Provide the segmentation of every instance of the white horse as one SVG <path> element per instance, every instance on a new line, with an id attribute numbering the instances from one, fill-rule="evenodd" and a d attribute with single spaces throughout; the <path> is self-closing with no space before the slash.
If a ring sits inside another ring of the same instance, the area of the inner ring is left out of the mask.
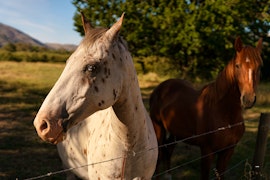
<path id="1" fill-rule="evenodd" d="M 93 28 L 82 14 L 82 20 L 85 33 L 85 36 L 75 52 L 71 56 L 68 60 L 65 68 L 60 77 L 44 101 L 34 121 L 34 125 L 38 134 L 43 140 L 56 144 L 61 158 L 65 166 L 73 169 L 73 173 L 84 179 L 151 179 L 156 167 L 157 155 L 157 142 L 152 123 L 144 106 L 141 95 L 136 73 L 131 56 L 127 48 L 126 42 L 118 35 L 121 27 L 124 15 L 109 29 L 101 28 Z"/>

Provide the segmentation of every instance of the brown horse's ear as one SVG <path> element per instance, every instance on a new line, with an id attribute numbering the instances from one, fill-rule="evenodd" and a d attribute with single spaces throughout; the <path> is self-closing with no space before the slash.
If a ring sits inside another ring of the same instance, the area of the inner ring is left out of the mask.
<path id="1" fill-rule="evenodd" d="M 257 46 L 256 46 L 260 53 L 262 52 L 263 40 L 263 38 L 260 38 L 258 42 Z"/>
<path id="2" fill-rule="evenodd" d="M 106 32 L 105 37 L 106 35 L 109 40 L 113 40 L 115 36 L 116 37 L 117 36 L 121 28 L 124 17 L 124 14 L 126 13 L 123 13 L 118 21 Z"/>
<path id="3" fill-rule="evenodd" d="M 84 14 L 81 10 L 81 17 L 84 30 L 85 34 L 89 33 L 92 28 L 93 28 L 89 21 L 86 19 Z"/>
<path id="4" fill-rule="evenodd" d="M 243 46 L 242 42 L 240 37 L 238 36 L 235 41 L 235 42 L 234 46 L 237 52 L 240 52 L 242 50 Z"/>

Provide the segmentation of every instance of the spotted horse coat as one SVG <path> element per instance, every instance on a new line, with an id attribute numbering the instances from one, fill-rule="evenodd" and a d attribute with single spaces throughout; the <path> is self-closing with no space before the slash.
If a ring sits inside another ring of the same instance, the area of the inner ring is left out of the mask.
<path id="1" fill-rule="evenodd" d="M 58 151 L 65 167 L 71 168 L 73 173 L 84 179 L 128 179 L 151 179 L 155 169 L 157 158 L 157 142 L 152 123 L 143 104 L 136 73 L 131 56 L 127 48 L 126 42 L 118 35 L 123 21 L 123 14 L 120 19 L 110 29 L 98 28 L 93 28 L 87 20 L 82 16 L 85 33 L 85 37 L 76 50 L 68 60 L 65 69 L 56 83 L 44 101 L 34 121 L 35 126 L 38 134 L 43 140 L 48 141 L 57 145 Z"/>

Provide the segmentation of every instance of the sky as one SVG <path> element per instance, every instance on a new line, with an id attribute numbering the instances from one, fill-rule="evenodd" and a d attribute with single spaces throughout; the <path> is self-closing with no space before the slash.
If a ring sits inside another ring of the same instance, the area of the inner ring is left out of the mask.
<path id="1" fill-rule="evenodd" d="M 7 25 L 15 28 L 44 43 L 50 43 L 73 44 L 78 45 L 82 38 L 79 33 L 74 30 L 75 28 L 73 24 L 73 17 L 76 11 L 76 7 L 72 4 L 72 0 L 4 0 L 0 2 L 0 22 Z"/>

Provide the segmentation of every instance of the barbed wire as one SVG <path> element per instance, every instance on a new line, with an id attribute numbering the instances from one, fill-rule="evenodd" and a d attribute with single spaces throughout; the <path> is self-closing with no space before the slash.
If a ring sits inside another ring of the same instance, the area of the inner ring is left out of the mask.
<path id="1" fill-rule="evenodd" d="M 170 172 L 174 170 L 182 167 L 194 162 L 202 159 L 215 154 L 219 152 L 223 151 L 227 149 L 229 149 L 237 145 L 237 143 L 235 144 L 233 144 L 224 148 L 218 150 L 214 152 L 207 154 L 203 156 L 200 156 L 200 157 L 184 163 L 174 167 L 170 169 L 164 171 L 158 174 L 156 174 L 152 177 L 157 177 L 165 174 Z"/>
<path id="2" fill-rule="evenodd" d="M 244 122 L 240 122 L 236 123 L 232 125 L 228 124 L 230 125 L 218 128 L 215 130 L 210 131 L 196 135 L 191 136 L 180 140 L 177 140 L 173 142 L 158 146 L 158 148 L 164 147 L 180 143 L 180 142 L 184 142 L 189 140 L 201 137 L 207 135 L 215 133 L 221 131 L 225 131 L 223 130 L 229 129 L 234 127 L 239 126 L 244 124 Z"/>
<path id="3" fill-rule="evenodd" d="M 162 172 L 158 174 L 156 174 L 152 177 L 157 177 L 165 174 L 175 170 L 179 168 L 183 167 L 196 161 L 201 160 L 201 159 L 214 154 L 219 152 L 230 148 L 239 144 L 240 143 L 235 143 L 237 144 L 233 144 L 222 149 L 220 149 L 215 152 L 210 153 L 204 156 L 200 156 L 200 157 L 184 163 L 180 165 L 174 167 L 168 170 Z M 217 175 L 221 176 L 224 175 L 228 173 L 234 169 L 239 166 L 244 162 L 246 161 L 247 163 L 248 159 L 245 159 L 241 161 L 225 171 L 225 172 Z M 241 142 L 241 144 L 245 144 L 250 141 L 252 140 L 247 140 L 243 142 Z M 214 170 L 215 172 L 215 167 Z M 214 177 L 213 179 L 215 179 Z"/>
<path id="4" fill-rule="evenodd" d="M 55 175 L 64 173 L 69 172 L 73 170 L 79 169 L 85 167 L 108 162 L 118 160 L 124 158 L 126 158 L 128 156 L 135 156 L 139 154 L 148 152 L 149 151 L 155 150 L 159 148 L 165 147 L 176 144 L 181 143 L 188 140 L 211 134 L 228 129 L 230 129 L 234 127 L 239 126 L 244 124 L 244 122 L 239 122 L 234 124 L 218 128 L 214 130 L 210 131 L 200 134 L 191 136 L 186 138 L 162 145 L 156 147 L 145 149 L 141 151 L 136 152 L 132 151 L 127 154 L 127 155 L 114 158 L 98 162 L 94 163 L 87 164 L 75 167 L 52 172 L 49 172 L 45 174 L 33 177 L 27 178 L 24 180 L 34 180 L 52 176 Z M 211 155 L 215 154 L 219 152 L 233 147 L 237 145 L 237 143 L 232 145 L 231 145 L 211 153 L 192 160 L 179 165 L 158 174 L 156 174 L 152 177 L 157 177 L 165 174 L 179 168 L 187 165 L 194 162 Z M 237 165 L 242 163 L 239 162 Z"/>
<path id="5" fill-rule="evenodd" d="M 26 180 L 31 180 L 40 179 L 42 178 L 51 176 L 59 174 L 68 172 L 73 170 L 78 169 L 85 167 L 89 167 L 88 166 L 100 164 L 116 160 L 118 160 L 126 157 L 124 156 L 120 156 L 122 157 L 118 157 L 107 160 L 102 161 L 94 163 L 86 164 L 81 166 L 70 168 L 65 169 L 53 172 L 50 172 L 46 174 L 34 177 L 23 179 Z"/>

